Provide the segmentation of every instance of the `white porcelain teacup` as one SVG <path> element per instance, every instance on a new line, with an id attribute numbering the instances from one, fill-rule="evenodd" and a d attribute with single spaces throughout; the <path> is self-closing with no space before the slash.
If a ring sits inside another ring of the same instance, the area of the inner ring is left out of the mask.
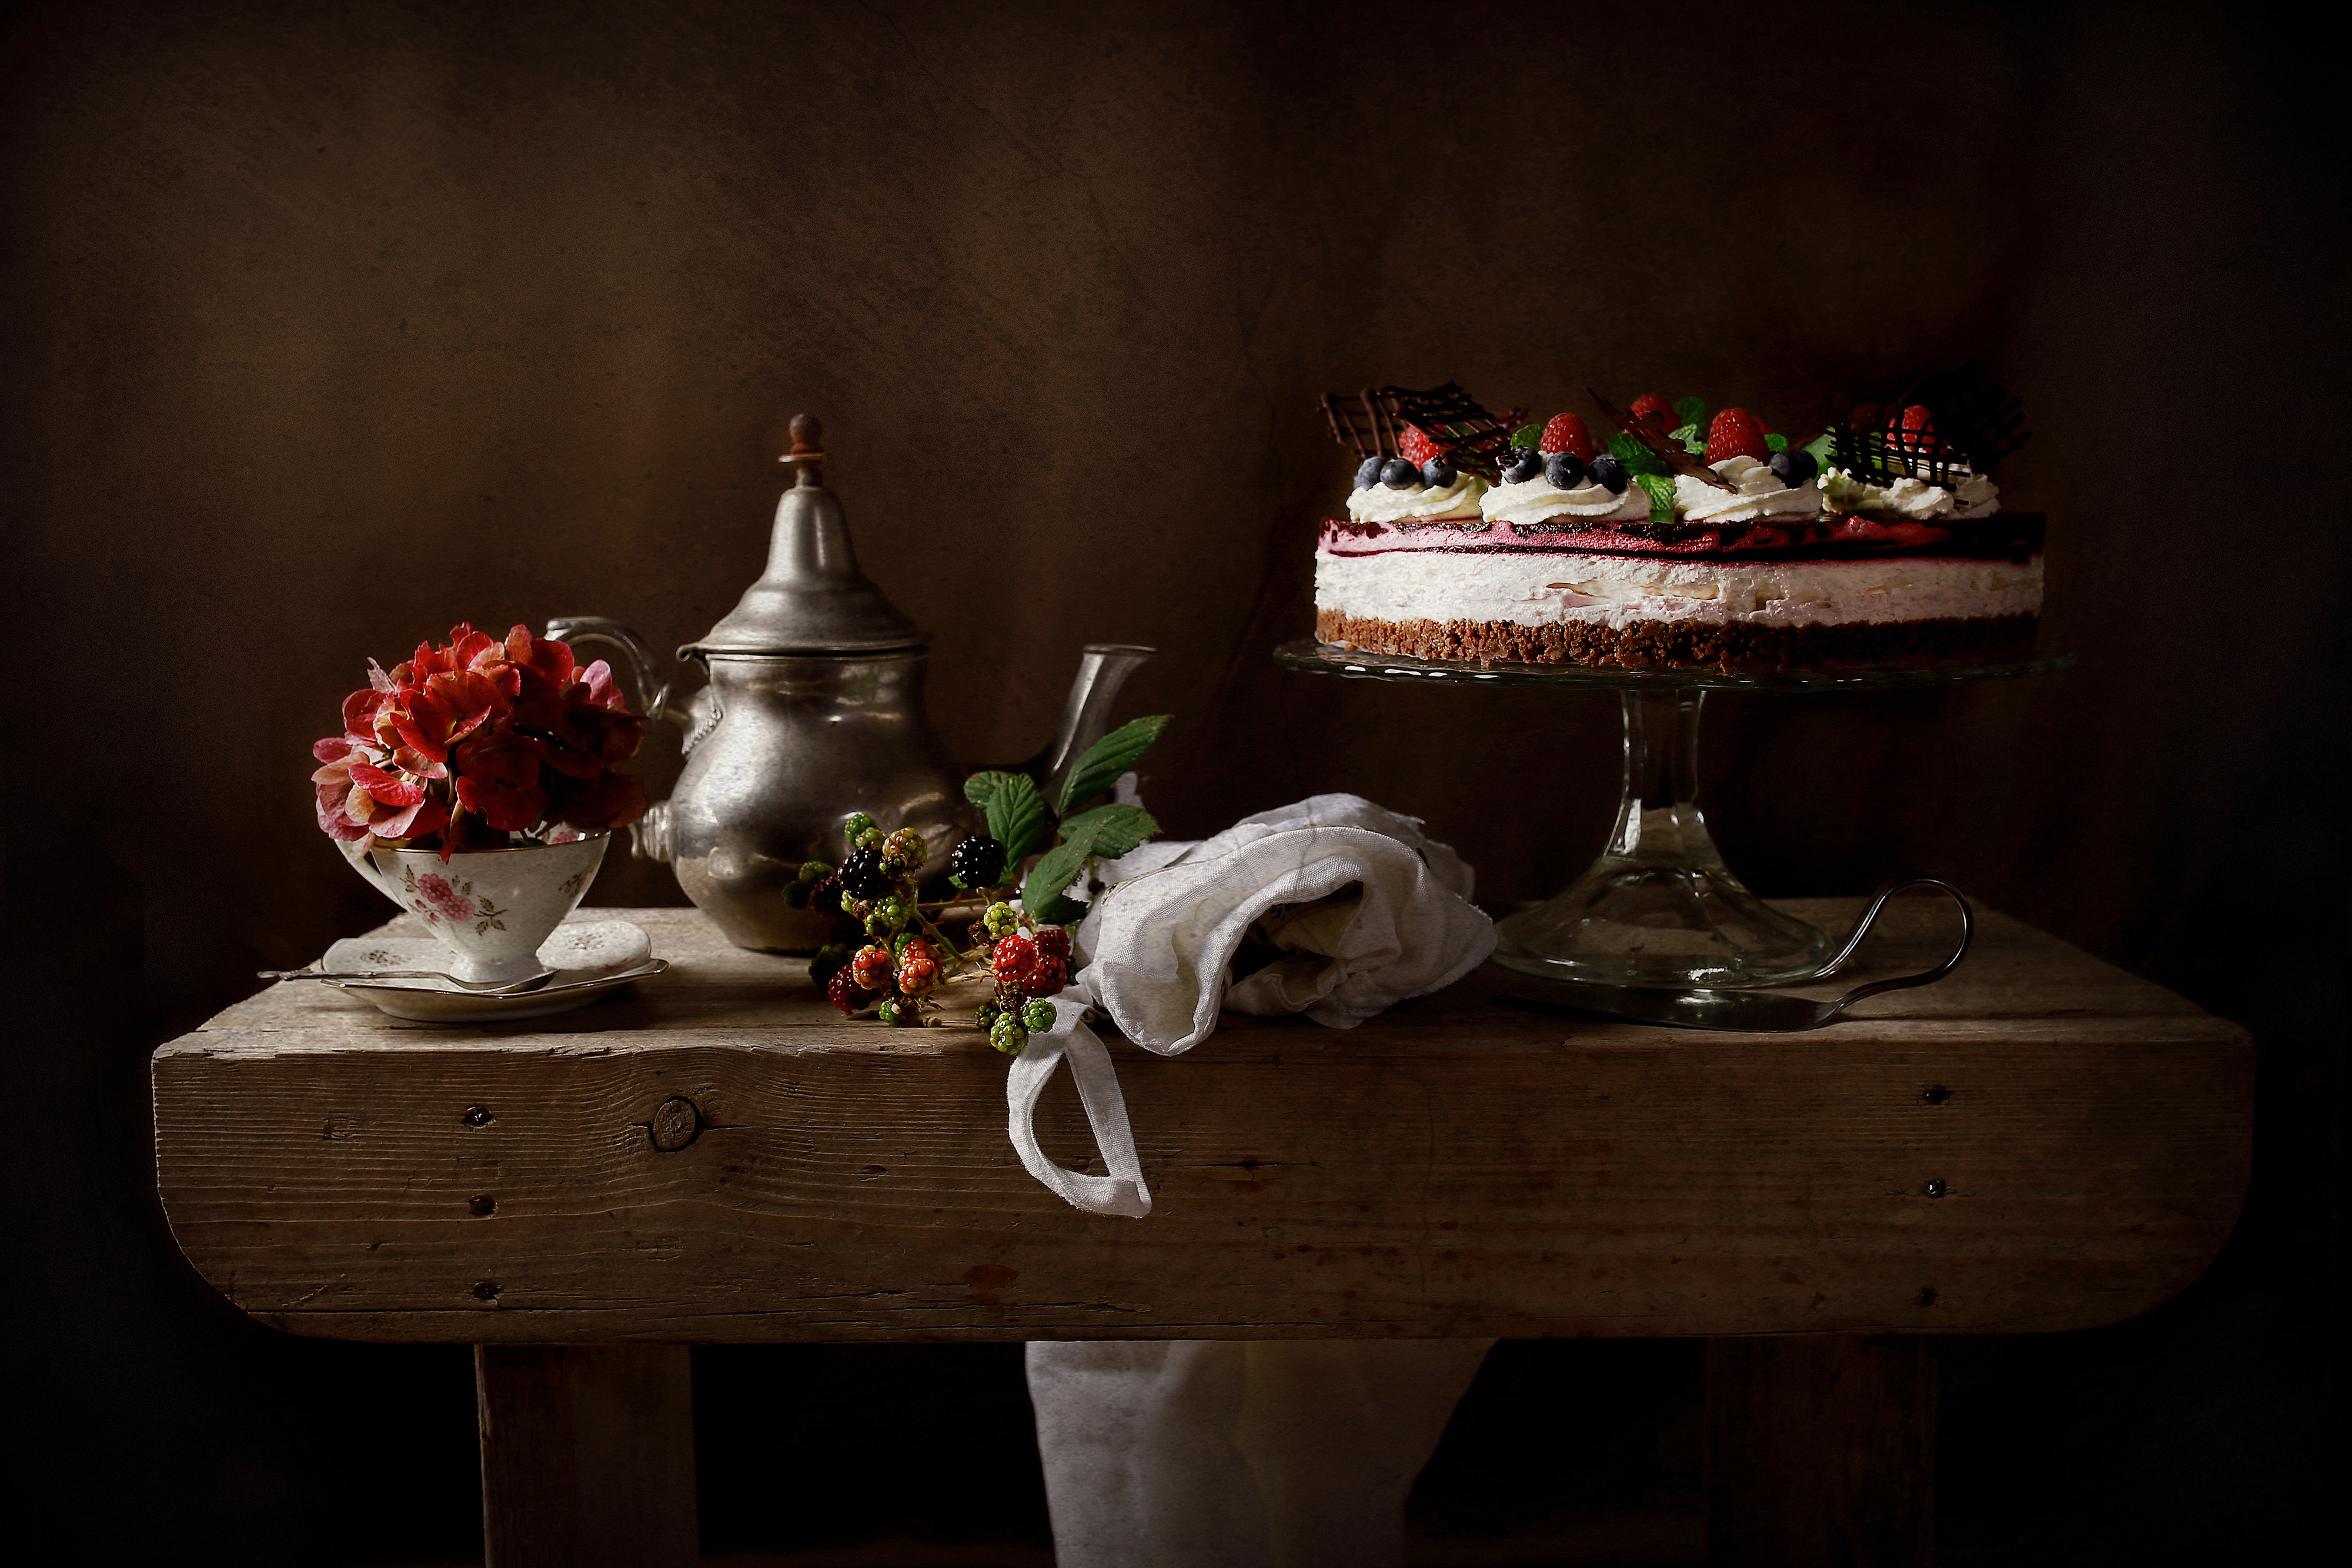
<path id="1" fill-rule="evenodd" d="M 583 898 L 601 865 L 611 835 L 602 831 L 570 841 L 453 853 L 445 863 L 437 850 L 404 848 L 378 841 L 363 852 L 356 841 L 339 844 L 351 864 L 404 911 L 417 915 L 448 956 L 448 974 L 466 981 L 501 983 L 526 978 L 541 970 L 537 950 Z"/>

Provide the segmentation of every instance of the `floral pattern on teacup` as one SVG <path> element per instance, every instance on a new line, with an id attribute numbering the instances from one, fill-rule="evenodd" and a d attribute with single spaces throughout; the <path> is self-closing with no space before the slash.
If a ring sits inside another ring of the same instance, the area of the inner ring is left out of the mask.
<path id="1" fill-rule="evenodd" d="M 433 925 L 446 921 L 456 925 L 472 925 L 477 936 L 492 929 L 505 931 L 504 914 L 488 896 L 476 896 L 471 881 L 457 881 L 430 871 L 420 876 L 414 867 L 404 867 L 403 890 L 410 894 L 409 905 Z"/>

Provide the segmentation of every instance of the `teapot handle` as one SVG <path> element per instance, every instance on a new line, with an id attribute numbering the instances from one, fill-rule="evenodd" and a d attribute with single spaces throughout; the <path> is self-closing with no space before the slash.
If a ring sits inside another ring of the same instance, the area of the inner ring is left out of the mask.
<path id="1" fill-rule="evenodd" d="M 639 636 L 627 626 L 604 617 L 552 617 L 546 625 L 546 636 L 574 645 L 602 642 L 623 650 L 640 715 L 646 719 L 668 718 L 685 727 L 693 722 L 685 704 L 677 702 L 672 685 L 657 681 L 652 654 Z"/>

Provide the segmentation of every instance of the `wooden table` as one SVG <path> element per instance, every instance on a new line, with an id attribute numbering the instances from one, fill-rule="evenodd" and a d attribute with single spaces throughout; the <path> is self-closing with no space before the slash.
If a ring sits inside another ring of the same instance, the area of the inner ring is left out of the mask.
<path id="1" fill-rule="evenodd" d="M 1481 976 L 1350 1031 L 1230 1017 L 1206 1044 L 1173 1061 L 1113 1043 L 1157 1211 L 1143 1221 L 1085 1217 L 1024 1175 L 1006 1141 L 1003 1061 L 969 1030 L 896 1030 L 843 1020 L 806 983 L 803 962 L 733 949 L 693 910 L 618 911 L 647 926 L 670 972 L 584 1010 L 544 1021 L 447 1030 L 398 1023 L 323 987 L 283 985 L 236 1006 L 152 1058 L 159 1189 L 176 1239 L 203 1275 L 246 1312 L 297 1334 L 476 1344 L 489 1564 L 691 1563 L 697 1554 L 688 1344 L 715 1342 L 1367 1336 L 1709 1336 L 1709 1549 L 1717 1562 L 1897 1563 L 1927 1560 L 1935 1402 L 1927 1334 L 2053 1332 L 2114 1322 L 2163 1301 L 2202 1271 L 2233 1225 L 2248 1175 L 2254 1052 L 2242 1030 L 2009 918 L 1987 914 L 1972 956 L 1944 984 L 1876 998 L 1829 1030 L 1797 1036 L 1714 1035 L 1576 1019 L 1513 1003 Z M 1950 914 L 1927 901 L 1891 910 L 1860 977 L 1926 967 L 1943 953 Z M 1066 1074 L 1040 1120 L 1043 1137 L 1076 1166 L 1088 1145 Z M 1859 900 L 1786 906 L 1841 928 Z"/>

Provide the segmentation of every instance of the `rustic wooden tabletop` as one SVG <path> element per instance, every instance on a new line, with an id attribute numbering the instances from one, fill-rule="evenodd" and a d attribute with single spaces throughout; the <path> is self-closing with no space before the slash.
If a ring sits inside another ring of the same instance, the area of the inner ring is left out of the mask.
<path id="1" fill-rule="evenodd" d="M 2254 1055 L 2243 1030 L 2014 920 L 1987 913 L 1969 959 L 1945 983 L 1872 998 L 1829 1030 L 1796 1036 L 1717 1035 L 1580 1019 L 1513 1002 L 1481 975 L 1349 1031 L 1232 1016 L 1195 1051 L 1171 1060 L 1112 1042 L 1157 1211 L 1140 1221 L 1076 1213 L 1025 1175 L 1007 1142 L 1003 1061 L 971 1030 L 894 1030 L 842 1019 L 806 982 L 804 961 L 733 949 L 693 910 L 582 911 L 644 924 L 670 971 L 575 1013 L 535 1022 L 445 1030 L 399 1022 L 321 986 L 281 985 L 234 1008 L 153 1056 L 159 1189 L 176 1239 L 205 1277 L 247 1312 L 289 1332 L 345 1338 L 531 1345 L 799 1340 L 1565 1335 L 1835 1336 L 1719 1343 L 1711 1404 L 1718 1449 L 1747 1440 L 1792 1450 L 1789 1477 L 1757 1458 L 1718 1468 L 1725 1531 L 1808 1470 L 1795 1427 L 1888 1427 L 1891 1474 L 1853 1485 L 1781 1557 L 1799 1562 L 1832 1529 L 1866 1561 L 1917 1561 L 1932 1396 L 1921 1394 L 1924 1333 L 2049 1332 L 2119 1321 L 2174 1294 L 2205 1268 L 2232 1227 L 2248 1176 Z M 566 1398 L 564 1376 L 682 1382 L 682 1364 L 603 1352 L 483 1351 L 486 1477 L 498 1403 Z M 1950 913 L 1926 900 L 1893 907 L 1845 985 L 1930 966 L 1948 949 Z M 1088 1145 L 1066 1081 L 1040 1126 L 1074 1166 Z M 1787 906 L 1841 930 L 1860 900 Z M 507 1563 L 555 1525 L 508 1526 Z M 514 1506 L 547 1476 L 492 1486 Z M 1886 1518 L 1838 1523 L 1868 1493 Z M 1832 1412 L 1823 1388 L 1868 1407 Z"/>

